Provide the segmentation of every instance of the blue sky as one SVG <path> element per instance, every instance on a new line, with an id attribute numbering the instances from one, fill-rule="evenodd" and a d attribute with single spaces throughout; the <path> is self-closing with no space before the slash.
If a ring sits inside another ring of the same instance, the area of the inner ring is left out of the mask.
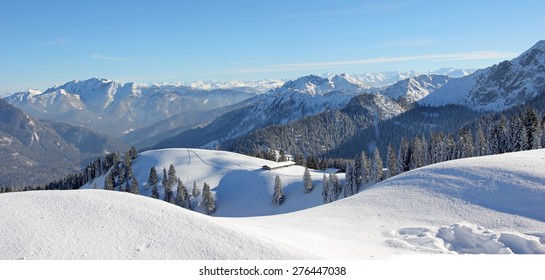
<path id="1" fill-rule="evenodd" d="M 482 68 L 514 57 L 545 37 L 545 1 L 460 0 L 456 1 L 359 1 L 291 0 L 259 1 L 255 0 L 145 1 L 99 1 L 95 0 L 67 1 L 50 1 L 0 0 L 0 94 L 33 88 L 42 89 L 74 79 L 85 79 L 93 77 L 107 78 L 127 82 L 185 82 L 197 80 L 249 80 L 265 78 L 290 78 L 309 74 L 332 73 L 361 73 L 400 70 L 428 71 L 443 67 Z"/>

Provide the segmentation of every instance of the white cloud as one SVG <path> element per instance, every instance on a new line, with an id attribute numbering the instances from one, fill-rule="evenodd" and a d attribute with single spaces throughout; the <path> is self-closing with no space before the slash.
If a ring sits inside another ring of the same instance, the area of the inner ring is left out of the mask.
<path id="1" fill-rule="evenodd" d="M 91 55 L 90 56 L 90 57 L 96 59 L 100 60 L 113 61 L 126 62 L 131 61 L 130 59 L 126 58 L 119 57 L 105 56 L 95 53 Z"/>

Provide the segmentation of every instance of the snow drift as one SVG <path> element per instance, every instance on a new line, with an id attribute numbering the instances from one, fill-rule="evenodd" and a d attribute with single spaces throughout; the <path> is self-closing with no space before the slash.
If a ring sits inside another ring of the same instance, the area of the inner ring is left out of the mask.
<path id="1" fill-rule="evenodd" d="M 211 217 L 189 211 L 161 201 L 131 194 L 98 190 L 52 191 L 0 194 L 0 259 L 166 259 L 170 258 L 191 259 L 296 259 L 300 258 L 353 259 L 387 258 L 397 254 L 418 253 L 439 253 L 456 254 L 479 253 L 545 253 L 545 175 L 541 170 L 545 162 L 545 150 L 529 151 L 446 162 L 410 171 L 375 185 L 351 197 L 328 204 L 283 214 L 245 217 L 236 204 L 223 204 L 218 194 L 218 211 L 237 211 L 238 217 Z M 227 188 L 234 198 L 237 191 L 246 191 L 249 186 L 238 179 L 248 176 L 260 176 L 249 167 L 213 175 L 219 183 L 217 188 Z M 253 197 L 262 214 L 274 214 L 273 208 L 261 205 L 271 204 L 270 198 Z M 303 194 L 302 190 L 291 194 L 291 199 L 303 204 L 316 198 Z M 213 165 L 238 156 L 227 152 L 211 152 L 222 156 Z M 162 166 L 160 154 L 170 151 L 150 151 Z M 298 176 L 292 179 L 294 184 L 303 180 Z M 321 192 L 318 184 L 312 195 Z M 207 163 L 213 163 L 212 158 L 203 158 Z M 135 167 L 136 176 L 143 176 Z M 266 182 L 266 188 L 270 188 L 272 183 Z M 237 185 L 230 178 L 236 178 Z"/>

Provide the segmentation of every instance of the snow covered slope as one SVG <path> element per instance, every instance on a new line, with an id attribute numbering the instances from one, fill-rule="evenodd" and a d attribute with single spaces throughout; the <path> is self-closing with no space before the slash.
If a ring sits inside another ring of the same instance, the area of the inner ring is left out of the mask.
<path id="1" fill-rule="evenodd" d="M 211 217 L 188 211 L 164 202 L 130 194 L 97 190 L 49 191 L 0 194 L 0 259 L 37 258 L 44 259 L 108 259 L 112 258 L 147 259 L 180 258 L 201 259 L 255 259 L 314 258 L 347 259 L 382 258 L 397 254 L 418 253 L 545 253 L 545 174 L 541 171 L 545 161 L 545 149 L 452 161 L 417 169 L 387 180 L 346 199 L 324 205 L 286 214 L 237 218 Z M 224 153 L 213 164 L 238 169 L 242 168 L 225 163 L 232 156 Z M 232 185 L 232 192 L 248 190 L 249 185 L 237 179 Z M 287 199 L 312 200 L 301 192 L 290 194 Z M 235 208 L 244 203 L 222 206 Z M 245 167 L 251 160 L 239 163 Z M 218 212 L 222 197 L 218 196 Z M 163 160 L 156 153 L 157 163 Z M 320 192 L 319 186 L 313 193 Z"/>
<path id="2" fill-rule="evenodd" d="M 458 79 L 451 79 L 449 83 L 434 92 L 420 101 L 423 104 L 435 106 L 435 105 L 456 104 L 466 105 L 477 110 L 489 110 L 500 111 L 513 106 L 522 104 L 534 97 L 545 92 L 545 39 L 538 42 L 531 48 L 516 58 L 510 61 L 504 61 L 496 65 L 485 69 L 479 70 L 472 74 Z"/>
<path id="3" fill-rule="evenodd" d="M 205 182 L 209 184 L 217 199 L 215 216 L 226 216 L 233 217 L 270 215 L 295 211 L 321 205 L 322 201 L 319 190 L 308 195 L 303 198 L 299 197 L 303 194 L 302 179 L 304 168 L 300 166 L 294 166 L 268 171 L 264 170 L 261 166 L 273 164 L 274 162 L 230 152 L 210 150 L 192 149 L 165 149 L 147 151 L 139 154 L 138 158 L 132 163 L 132 168 L 138 180 L 141 184 L 140 191 L 143 195 L 150 196 L 151 189 L 146 190 L 144 183 L 147 182 L 150 168 L 155 166 L 161 182 L 163 168 L 168 169 L 171 163 L 175 168 L 178 175 L 190 192 L 195 181 L 201 190 Z M 282 181 L 286 198 L 282 207 L 277 207 L 271 204 L 273 191 L 273 186 L 276 175 L 279 175 Z M 311 174 L 316 186 L 322 179 L 323 173 L 314 170 Z M 204 212 L 202 208 L 197 206 L 199 198 L 192 198 L 192 206 L 198 211 Z M 95 180 L 97 188 L 103 188 L 104 175 Z M 83 188 L 93 188 L 94 182 L 83 186 Z M 160 195 L 162 199 L 164 192 L 164 188 L 160 187 Z M 340 179 L 345 178 L 340 173 Z"/>

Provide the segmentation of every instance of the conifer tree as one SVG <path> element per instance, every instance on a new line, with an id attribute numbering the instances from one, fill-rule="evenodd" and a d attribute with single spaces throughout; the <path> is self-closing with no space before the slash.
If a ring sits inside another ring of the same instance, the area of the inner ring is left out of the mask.
<path id="1" fill-rule="evenodd" d="M 282 162 L 287 161 L 286 155 L 283 149 L 280 149 L 279 154 L 279 162 Z"/>
<path id="2" fill-rule="evenodd" d="M 525 116 L 524 125 L 526 129 L 528 145 L 528 149 L 541 149 L 541 137 L 542 131 L 539 123 L 539 119 L 535 110 L 531 108 L 528 108 Z"/>
<path id="3" fill-rule="evenodd" d="M 176 171 L 173 165 L 171 164 L 170 164 L 168 172 L 168 183 L 170 187 L 174 187 L 177 184 L 178 178 L 176 175 Z"/>
<path id="4" fill-rule="evenodd" d="M 134 177 L 133 176 L 130 184 L 131 192 L 134 194 L 140 194 L 139 185 L 136 178 Z"/>
<path id="5" fill-rule="evenodd" d="M 373 182 L 380 182 L 383 178 L 383 165 L 380 153 L 378 149 L 379 148 L 375 148 L 373 155 L 373 165 L 372 170 Z"/>
<path id="6" fill-rule="evenodd" d="M 137 152 L 135 147 L 133 146 L 132 146 L 129 151 L 128 153 L 130 157 L 131 160 L 133 160 L 137 158 Z"/>
<path id="7" fill-rule="evenodd" d="M 343 190 L 343 186 L 341 185 L 337 176 L 335 173 L 330 173 L 329 176 L 329 202 L 335 201 L 341 193 Z"/>
<path id="8" fill-rule="evenodd" d="M 114 181 L 113 174 L 114 173 L 110 172 L 105 177 L 104 189 L 107 190 L 113 190 L 114 188 Z"/>
<path id="9" fill-rule="evenodd" d="M 150 189 L 148 188 L 151 187 L 155 187 L 158 183 L 158 178 L 157 173 L 155 167 L 151 167 L 150 170 L 148 179 L 148 183 L 146 186 L 146 190 Z"/>
<path id="10" fill-rule="evenodd" d="M 312 179 L 308 168 L 306 166 L 305 169 L 303 176 L 303 179 L 304 193 L 307 194 L 311 192 L 314 186 L 313 185 Z"/>
<path id="11" fill-rule="evenodd" d="M 200 193 L 200 190 L 199 190 L 197 185 L 195 180 L 193 183 L 192 194 L 192 195 L 195 199 Z"/>
<path id="12" fill-rule="evenodd" d="M 322 198 L 324 203 L 328 203 L 330 200 L 329 201 L 330 194 L 329 179 L 327 178 L 325 173 L 323 174 L 322 189 L 322 194 L 321 192 Z"/>
<path id="13" fill-rule="evenodd" d="M 281 205 L 284 201 L 285 197 L 282 189 L 282 185 L 280 177 L 277 174 L 276 176 L 274 186 L 273 200 L 272 201 L 274 205 Z"/>
<path id="14" fill-rule="evenodd" d="M 487 154 L 487 145 L 488 147 L 487 139 L 483 130 L 482 125 L 478 123 L 476 131 L 475 148 L 475 152 L 476 156 L 483 156 Z"/>
<path id="15" fill-rule="evenodd" d="M 390 144 L 389 144 L 387 149 L 388 155 L 387 161 L 388 160 L 387 164 L 388 168 L 388 173 L 389 177 L 392 177 L 397 175 L 398 173 L 398 167 L 397 156 L 392 145 Z"/>
<path id="16" fill-rule="evenodd" d="M 205 213 L 208 215 L 212 214 L 215 210 L 216 207 L 215 202 L 210 189 L 210 186 L 205 182 L 203 187 L 203 191 L 202 204 L 204 207 Z"/>
<path id="17" fill-rule="evenodd" d="M 185 186 L 182 181 L 178 178 L 177 184 L 177 188 L 176 203 L 179 206 L 187 209 L 191 209 L 189 195 Z"/>
<path id="18" fill-rule="evenodd" d="M 158 188 L 156 183 L 155 185 L 153 185 L 151 193 L 151 197 L 157 199 L 159 198 L 159 193 Z"/>
<path id="19" fill-rule="evenodd" d="M 351 164 L 347 164 L 345 172 L 345 177 L 346 183 L 343 190 L 344 197 L 348 197 L 353 195 L 355 193 L 353 193 L 355 181 L 354 174 L 354 168 Z"/>
<path id="20" fill-rule="evenodd" d="M 411 157 L 411 151 L 408 139 L 406 137 L 402 137 L 400 145 L 399 158 L 398 162 L 399 166 L 398 170 L 399 170 L 400 173 L 405 172 L 410 170 L 410 165 L 411 165 L 410 161 Z"/>

